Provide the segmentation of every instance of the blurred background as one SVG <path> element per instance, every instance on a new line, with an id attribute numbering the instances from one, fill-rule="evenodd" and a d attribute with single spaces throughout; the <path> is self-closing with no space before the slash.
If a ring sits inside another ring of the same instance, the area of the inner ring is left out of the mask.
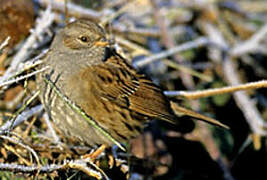
<path id="1" fill-rule="evenodd" d="M 36 72 L 39 56 L 44 55 L 57 31 L 65 26 L 66 21 L 72 21 L 79 18 L 89 19 L 102 25 L 119 53 L 130 61 L 135 68 L 148 76 L 165 90 L 171 101 L 210 117 L 214 118 L 229 126 L 230 130 L 214 127 L 205 123 L 191 120 L 181 129 L 154 121 L 145 128 L 143 134 L 125 145 L 130 147 L 128 153 L 119 152 L 113 153 L 115 159 L 112 168 L 109 167 L 111 159 L 108 155 L 101 156 L 96 163 L 111 179 L 163 179 L 167 180 L 202 179 L 223 179 L 227 180 L 242 179 L 266 179 L 267 147 L 266 135 L 267 131 L 267 92 L 265 88 L 212 96 L 193 100 L 177 95 L 170 95 L 170 91 L 185 91 L 204 90 L 263 80 L 267 78 L 267 1 L 263 0 L 131 0 L 70 0 L 66 3 L 62 0 L 0 0 L 0 89 L 0 179 L 32 179 L 36 176 L 40 179 L 95 179 L 76 168 L 60 168 L 53 170 L 51 165 L 61 165 L 68 160 L 74 160 L 89 152 L 90 148 L 63 137 L 59 130 L 48 119 L 37 97 L 33 98 L 36 91 L 35 77 L 26 75 Z M 41 167 L 47 167 L 47 171 L 27 170 L 37 164 Z M 12 83 L 4 83 L 11 79 L 24 76 L 23 80 Z M 65 145 L 63 150 L 57 145 L 59 141 Z M 98 171 L 93 167 L 91 171 Z"/>

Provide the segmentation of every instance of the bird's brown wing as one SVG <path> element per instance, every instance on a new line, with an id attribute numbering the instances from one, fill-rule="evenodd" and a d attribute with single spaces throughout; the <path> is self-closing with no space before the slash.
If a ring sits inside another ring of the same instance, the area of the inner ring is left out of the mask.
<path id="1" fill-rule="evenodd" d="M 157 86 L 149 79 L 143 75 L 137 73 L 125 60 L 118 56 L 112 56 L 104 63 L 93 67 L 95 80 L 97 81 L 97 93 L 100 97 L 110 101 L 124 108 L 127 108 L 131 111 L 148 117 L 152 117 L 171 122 L 175 124 L 175 117 L 172 113 L 169 102 L 163 94 L 162 90 Z"/>

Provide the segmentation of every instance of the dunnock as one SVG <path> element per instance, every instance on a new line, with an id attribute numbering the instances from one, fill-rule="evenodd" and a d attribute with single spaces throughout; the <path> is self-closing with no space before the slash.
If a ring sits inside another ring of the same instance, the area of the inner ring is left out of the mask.
<path id="1" fill-rule="evenodd" d="M 43 79 L 46 75 L 59 91 L 79 107 L 87 114 L 93 118 L 97 124 L 116 140 L 120 142 L 125 141 L 134 137 L 139 134 L 143 127 L 144 123 L 148 122 L 153 118 L 173 123 L 179 125 L 179 119 L 174 115 L 169 102 L 164 95 L 162 90 L 143 74 L 140 74 L 123 58 L 112 49 L 106 39 L 104 30 L 98 25 L 92 22 L 84 20 L 78 20 L 69 24 L 57 34 L 51 46 L 50 50 L 44 59 L 43 66 L 49 66 L 48 70 L 37 77 L 38 85 L 41 92 L 40 98 L 46 109 L 60 129 L 67 135 L 75 137 L 89 145 L 104 144 L 108 146 L 113 144 L 110 140 L 89 124 L 81 115 L 77 113 L 65 103 Z"/>

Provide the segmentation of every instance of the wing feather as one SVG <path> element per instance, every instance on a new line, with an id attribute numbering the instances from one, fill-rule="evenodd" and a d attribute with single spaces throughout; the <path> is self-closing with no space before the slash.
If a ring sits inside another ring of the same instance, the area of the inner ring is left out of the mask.
<path id="1" fill-rule="evenodd" d="M 102 64 L 96 65 L 92 68 L 97 79 L 98 83 L 98 90 L 97 94 L 102 98 L 106 99 L 122 107 L 127 108 L 131 111 L 144 115 L 149 117 L 156 118 L 174 123 L 175 117 L 172 113 L 169 102 L 163 94 L 162 90 L 157 86 L 149 79 L 145 76 L 137 73 L 126 61 L 118 56 L 112 56 L 106 61 Z"/>

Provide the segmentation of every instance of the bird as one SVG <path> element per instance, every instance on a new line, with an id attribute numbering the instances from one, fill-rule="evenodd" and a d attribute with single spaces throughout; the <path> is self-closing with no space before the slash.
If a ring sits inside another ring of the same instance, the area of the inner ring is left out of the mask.
<path id="1" fill-rule="evenodd" d="M 90 146 L 103 145 L 107 147 L 114 145 L 114 142 L 125 142 L 139 135 L 144 127 L 144 125 L 154 119 L 179 125 L 179 117 L 177 117 L 171 108 L 170 103 L 160 87 L 155 84 L 145 75 L 140 73 L 125 59 L 114 49 L 108 40 L 104 29 L 98 24 L 88 20 L 79 19 L 66 25 L 55 37 L 46 56 L 42 59 L 43 63 L 41 67 L 47 67 L 47 70 L 41 73 L 37 77 L 37 85 L 40 92 L 40 99 L 45 108 L 59 129 L 67 136 L 73 137 L 81 142 Z M 85 118 L 66 103 L 56 92 L 57 90 L 73 104 L 80 108 L 85 114 L 92 118 L 98 129 L 91 125 Z M 48 80 L 54 85 L 52 86 L 44 80 Z M 218 122 L 217 125 L 226 127 Z M 111 138 L 115 140 L 111 142 Z"/>

